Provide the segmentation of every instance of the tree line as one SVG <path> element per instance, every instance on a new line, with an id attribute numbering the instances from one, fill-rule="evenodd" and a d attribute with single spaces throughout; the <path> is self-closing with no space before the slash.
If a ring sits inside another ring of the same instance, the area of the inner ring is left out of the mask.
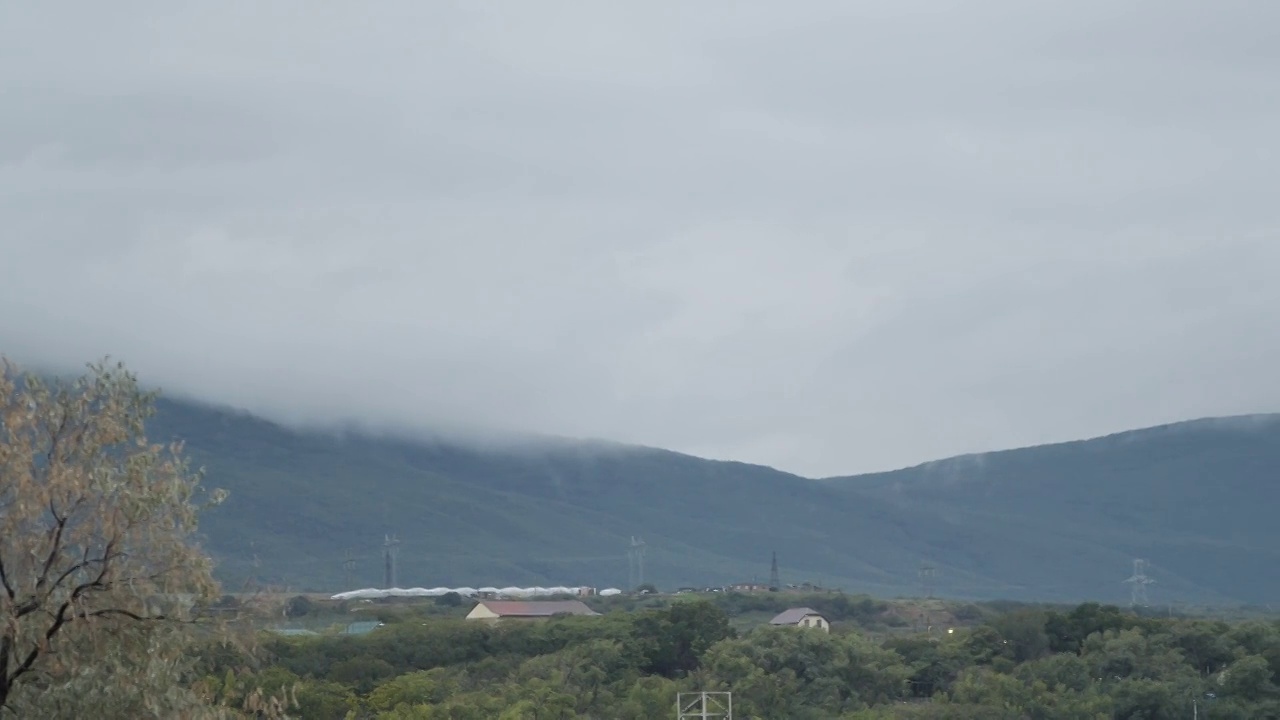
<path id="1" fill-rule="evenodd" d="M 1066 611 L 1024 608 L 993 613 L 981 624 L 949 632 L 895 631 L 876 637 L 848 623 L 830 634 L 809 629 L 763 626 L 735 632 L 729 615 L 713 601 L 678 601 L 664 608 L 493 625 L 411 612 L 385 614 L 386 626 L 365 636 L 280 637 L 264 644 L 265 661 L 255 668 L 249 656 L 223 655 L 203 668 L 211 699 L 230 705 L 254 689 L 287 696 L 297 717 L 340 720 L 351 718 L 437 720 L 610 718 L 619 720 L 673 717 L 676 694 L 696 690 L 733 691 L 735 717 L 796 720 L 967 719 L 1099 720 L 1203 717 L 1248 719 L 1280 717 L 1280 624 L 1268 621 L 1228 622 L 1201 619 L 1144 617 L 1110 606 L 1087 603 Z"/>

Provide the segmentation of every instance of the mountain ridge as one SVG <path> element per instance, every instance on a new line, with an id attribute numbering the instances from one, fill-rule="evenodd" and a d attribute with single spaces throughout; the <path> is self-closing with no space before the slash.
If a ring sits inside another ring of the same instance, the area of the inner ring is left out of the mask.
<path id="1" fill-rule="evenodd" d="M 152 440 L 183 439 L 194 462 L 209 468 L 208 485 L 230 489 L 232 499 L 201 521 L 208 545 L 229 585 L 252 582 L 323 591 L 382 585 L 381 541 L 386 533 L 400 537 L 400 585 L 625 585 L 630 581 L 626 548 L 634 535 L 647 542 L 646 578 L 663 586 L 724 584 L 768 578 L 770 553 L 778 551 L 785 582 L 809 582 L 884 595 L 921 593 L 917 570 L 926 561 L 938 566 L 937 592 L 971 598 L 1123 600 L 1122 580 L 1133 557 L 1150 555 L 1169 594 L 1195 601 L 1257 601 L 1271 593 L 1271 582 L 1251 582 L 1241 567 L 1242 592 L 1221 588 L 1235 577 L 1162 560 L 1167 549 L 1186 544 L 1208 562 L 1236 552 L 1253 563 L 1270 557 L 1265 519 L 1247 511 L 1236 534 L 1190 532 L 1148 519 L 1146 544 L 1125 524 L 1143 513 L 1136 498 L 1120 494 L 1115 518 L 1072 506 L 1081 498 L 1049 487 L 1043 500 L 1027 496 L 1028 484 L 1009 484 L 1010 472 L 1065 486 L 1116 478 L 1117 446 L 1151 450 L 1127 459 L 1144 483 L 1186 453 L 1200 478 L 1224 471 L 1238 496 L 1280 467 L 1280 458 L 1239 439 L 1250 434 L 1229 430 L 1216 442 L 1206 427 L 1254 423 L 1259 437 L 1280 442 L 1280 414 L 1202 419 L 1083 440 L 948 458 L 890 472 L 812 479 L 766 466 L 605 441 L 526 443 L 519 447 L 471 447 L 439 438 L 417 441 L 356 433 L 297 429 L 247 413 L 186 400 L 162 398 L 150 427 Z M 946 474 L 988 481 L 985 492 L 969 497 L 937 482 Z M 1183 427 L 1194 441 L 1184 448 L 1158 441 L 1169 427 Z M 1195 478 L 1178 476 L 1180 493 L 1190 493 Z M 355 570 L 342 569 L 347 557 L 355 560 Z"/>
<path id="2" fill-rule="evenodd" d="M 1056 448 L 1075 447 L 1105 441 L 1132 441 L 1142 437 L 1196 429 L 1207 429 L 1227 425 L 1234 429 L 1252 429 L 1280 422 L 1280 412 L 1269 413 L 1262 412 L 1220 416 L 1206 416 L 1111 432 L 1083 438 L 968 452 L 925 461 L 895 468 L 846 474 L 816 476 L 811 479 L 823 481 L 836 481 L 857 478 L 867 478 L 927 468 L 941 464 L 968 460 L 979 461 L 987 455 Z"/>
<path id="3" fill-rule="evenodd" d="M 1278 587 L 1258 574 L 1280 560 L 1280 538 L 1270 510 L 1280 499 L 1280 414 L 1255 415 L 1199 419 L 1071 442 L 949 459 L 892 472 L 827 480 L 847 491 L 868 494 L 901 507 L 912 507 L 965 526 L 980 525 L 1000 527 L 1003 535 L 1016 539 L 1059 533 L 1142 558 L 1170 578 L 1181 593 L 1265 602 Z M 1084 582 L 1083 573 L 1076 571 L 1077 582 Z"/>

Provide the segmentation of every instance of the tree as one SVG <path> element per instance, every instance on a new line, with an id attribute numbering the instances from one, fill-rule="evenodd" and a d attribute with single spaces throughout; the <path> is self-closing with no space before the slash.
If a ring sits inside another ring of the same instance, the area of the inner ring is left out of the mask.
<path id="1" fill-rule="evenodd" d="M 286 602 L 284 610 L 285 616 L 291 618 L 304 616 L 315 610 L 315 604 L 311 599 L 304 595 L 297 595 L 292 597 Z"/>
<path id="2" fill-rule="evenodd" d="M 649 611 L 636 618 L 633 629 L 638 646 L 642 647 L 645 656 L 644 671 L 670 678 L 682 676 L 696 669 L 699 665 L 701 656 L 715 643 L 734 634 L 726 614 L 714 604 L 704 601 L 676 602 L 665 610 Z"/>
<path id="3" fill-rule="evenodd" d="M 1045 630 L 1046 616 L 1037 610 L 1023 609 L 1003 614 L 991 620 L 988 624 L 997 631 L 1001 638 L 1008 643 L 1011 656 L 1015 662 L 1022 663 L 1038 659 L 1050 653 L 1050 639 Z"/>
<path id="4" fill-rule="evenodd" d="M 906 698 L 911 670 L 897 653 L 879 646 L 857 633 L 831 634 L 764 625 L 739 638 L 724 640 L 714 645 L 706 654 L 699 677 L 711 689 L 733 689 L 736 702 L 748 716 L 788 718 L 832 718 L 836 713 L 861 709 L 865 706 Z"/>
<path id="5" fill-rule="evenodd" d="M 1083 643 L 1091 634 L 1123 629 L 1137 625 L 1136 619 L 1125 615 L 1118 607 L 1101 605 L 1097 603 L 1083 603 L 1067 614 L 1049 613 L 1045 621 L 1044 627 L 1049 640 L 1049 649 L 1053 652 L 1079 652 Z"/>
<path id="6" fill-rule="evenodd" d="M 72 381 L 45 381 L 0 358 L 0 715 L 48 716 L 35 703 L 53 703 L 59 687 L 97 705 L 95 715 L 111 714 L 102 703 L 136 703 L 135 712 L 153 716 L 177 716 L 174 708 L 198 698 L 183 695 L 177 678 L 164 676 L 183 667 L 189 639 L 197 632 L 195 609 L 218 598 L 210 560 L 191 539 L 196 528 L 202 475 L 191 471 L 178 445 L 166 447 L 147 443 L 143 424 L 153 414 L 155 393 L 140 391 L 135 377 L 121 365 L 93 364 L 86 375 Z M 221 502 L 226 493 L 209 493 L 209 503 Z"/>
<path id="7" fill-rule="evenodd" d="M 456 592 L 450 591 L 436 598 L 435 605 L 443 607 L 460 607 L 463 603 L 462 596 Z"/>
<path id="8" fill-rule="evenodd" d="M 1241 658 L 1230 665 L 1223 674 L 1222 683 L 1222 692 L 1226 697 L 1242 699 L 1251 702 L 1258 702 L 1276 696 L 1277 688 L 1272 681 L 1272 672 L 1266 659 L 1256 655 L 1250 655 Z"/>

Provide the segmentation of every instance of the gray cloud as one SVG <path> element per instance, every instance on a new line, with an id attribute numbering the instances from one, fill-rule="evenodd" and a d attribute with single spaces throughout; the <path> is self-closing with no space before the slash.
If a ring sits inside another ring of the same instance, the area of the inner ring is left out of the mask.
<path id="1" fill-rule="evenodd" d="M 6 5 L 0 29 L 0 339 L 4 351 L 26 361 L 67 365 L 111 353 L 170 391 L 235 404 L 290 421 L 360 420 L 377 425 L 419 428 L 480 427 L 611 438 L 821 474 L 877 469 L 963 452 L 1086 436 L 1191 416 L 1279 410 L 1280 212 L 1275 203 L 1280 119 L 1280 8 L 1245 2 L 809 2 L 708 2 L 379 3 L 372 5 L 146 2 Z"/>

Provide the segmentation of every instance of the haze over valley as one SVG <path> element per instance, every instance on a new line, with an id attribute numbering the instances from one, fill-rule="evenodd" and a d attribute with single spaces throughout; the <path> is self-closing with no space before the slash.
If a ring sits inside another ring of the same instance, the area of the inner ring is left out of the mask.
<path id="1" fill-rule="evenodd" d="M 1033 8 L 1016 3 L 648 3 L 642 6 L 391 2 L 264 13 L 255 5 L 132 0 L 66 12 L 54 3 L 11 3 L 0 22 L 0 308 L 0 345 L 23 364 L 69 370 L 109 353 L 169 393 L 247 409 L 285 424 L 353 422 L 406 433 L 499 431 L 608 439 L 818 476 L 892 469 L 959 454 L 1072 440 L 1195 418 L 1273 412 L 1280 408 L 1276 164 L 1280 104 L 1269 91 L 1280 68 L 1272 35 L 1280 10 L 1256 3 L 1088 2 Z"/>

